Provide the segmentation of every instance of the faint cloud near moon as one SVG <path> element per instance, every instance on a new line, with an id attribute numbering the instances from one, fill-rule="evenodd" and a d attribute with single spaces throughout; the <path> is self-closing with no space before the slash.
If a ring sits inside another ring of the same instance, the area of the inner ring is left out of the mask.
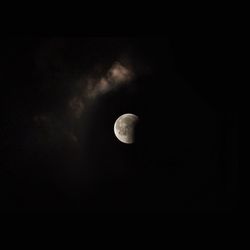
<path id="1" fill-rule="evenodd" d="M 105 74 L 97 78 L 94 74 L 90 74 L 82 78 L 80 82 L 81 88 L 80 95 L 78 93 L 69 100 L 69 106 L 75 118 L 80 118 L 84 111 L 86 101 L 87 102 L 94 99 L 99 96 L 113 90 L 114 89 L 125 84 L 127 84 L 133 80 L 135 76 L 131 66 L 126 66 L 121 64 L 120 62 L 116 61 L 112 65 Z"/>

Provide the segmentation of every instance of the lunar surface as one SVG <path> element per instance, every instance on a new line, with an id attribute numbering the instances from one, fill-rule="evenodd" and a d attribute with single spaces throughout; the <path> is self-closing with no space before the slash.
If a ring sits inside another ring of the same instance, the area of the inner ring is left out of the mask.
<path id="1" fill-rule="evenodd" d="M 133 114 L 128 113 L 120 116 L 116 121 L 114 125 L 114 132 L 117 138 L 122 142 L 127 144 L 131 144 L 134 143 L 134 134 L 135 126 L 138 121 L 138 117 L 137 116 Z"/>

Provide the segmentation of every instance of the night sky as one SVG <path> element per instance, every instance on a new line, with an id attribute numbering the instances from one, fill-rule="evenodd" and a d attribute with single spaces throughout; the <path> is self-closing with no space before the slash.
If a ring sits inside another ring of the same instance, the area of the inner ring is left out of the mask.
<path id="1" fill-rule="evenodd" d="M 234 106 L 232 86 L 225 80 L 224 75 L 228 74 L 223 62 L 230 58 L 218 34 L 198 34 L 176 32 L 164 37 L 149 36 L 133 37 L 39 36 L 5 36 L 0 43 L 1 120 L 0 133 L 0 210 L 15 211 L 195 211 L 232 210 L 236 205 L 238 197 L 237 156 L 238 148 L 237 117 Z M 140 120 L 135 130 L 135 143 L 130 145 L 124 144 L 117 140 L 113 130 L 115 120 L 124 113 L 135 113 Z"/>

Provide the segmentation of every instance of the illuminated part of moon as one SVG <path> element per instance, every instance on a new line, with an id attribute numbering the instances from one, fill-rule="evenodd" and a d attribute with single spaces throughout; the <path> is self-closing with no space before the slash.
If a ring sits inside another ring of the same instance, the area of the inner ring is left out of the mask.
<path id="1" fill-rule="evenodd" d="M 114 128 L 114 132 L 117 138 L 122 142 L 128 144 L 130 144 L 134 143 L 134 134 L 135 126 L 138 121 L 139 120 L 137 116 L 133 114 L 128 113 L 122 115 L 115 121 Z"/>

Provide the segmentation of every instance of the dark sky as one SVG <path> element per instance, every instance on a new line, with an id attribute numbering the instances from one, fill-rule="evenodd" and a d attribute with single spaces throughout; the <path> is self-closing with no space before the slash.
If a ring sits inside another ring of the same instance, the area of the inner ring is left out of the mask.
<path id="1" fill-rule="evenodd" d="M 1 107 L 2 111 L 0 136 L 1 144 L 0 182 L 1 210 L 36 210 L 40 211 L 55 210 L 113 210 L 117 211 L 138 210 L 168 211 L 177 210 L 227 210 L 235 207 L 237 198 L 237 122 L 234 104 L 232 87 L 223 76 L 226 72 L 224 63 L 229 57 L 218 34 L 201 34 L 183 33 L 170 34 L 166 37 L 87 37 L 73 36 L 69 37 L 9 36 L 1 40 L 0 55 Z M 141 120 L 136 129 L 135 143 L 131 145 L 122 144 L 114 137 L 113 128 L 115 118 L 124 113 L 136 113 Z M 104 92 L 100 90 L 101 80 L 109 79 L 107 74 L 114 65 L 125 67 L 131 75 L 127 83 L 113 87 Z"/>

